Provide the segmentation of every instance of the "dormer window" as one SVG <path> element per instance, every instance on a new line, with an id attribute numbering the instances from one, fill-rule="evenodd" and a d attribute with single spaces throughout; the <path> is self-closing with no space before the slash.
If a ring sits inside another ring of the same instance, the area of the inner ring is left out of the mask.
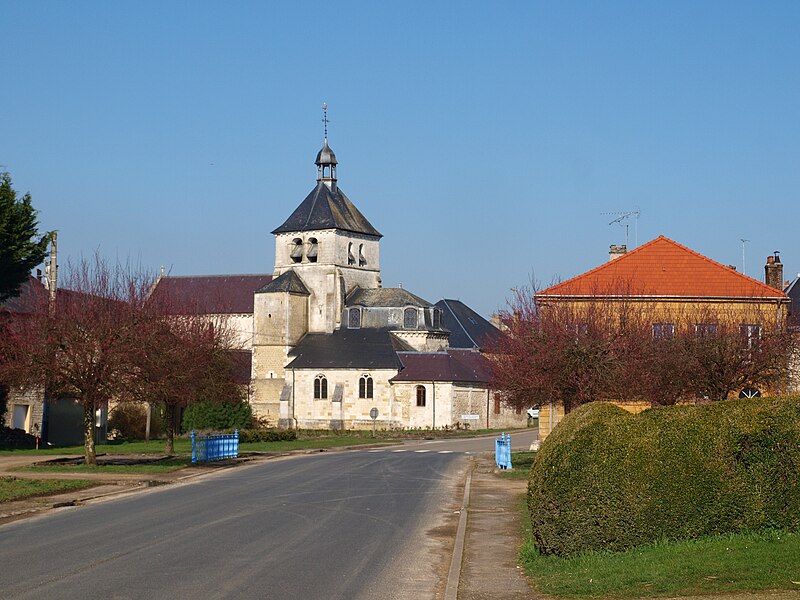
<path id="1" fill-rule="evenodd" d="M 361 326 L 361 310 L 358 308 L 350 308 L 348 314 L 348 328 L 355 329 L 359 329 Z"/>
<path id="2" fill-rule="evenodd" d="M 351 241 L 348 245 L 348 265 L 353 265 L 356 263 L 356 259 L 353 253 L 353 244 Z"/>
<path id="3" fill-rule="evenodd" d="M 404 313 L 403 325 L 404 329 L 417 329 L 418 325 L 418 311 L 414 308 L 405 308 Z"/>
<path id="4" fill-rule="evenodd" d="M 441 310 L 437 308 L 433 308 L 433 328 L 436 329 L 440 329 L 441 327 Z"/>
<path id="5" fill-rule="evenodd" d="M 367 262 L 364 253 L 364 244 L 360 244 L 359 247 L 359 266 L 363 267 L 367 265 Z"/>
<path id="6" fill-rule="evenodd" d="M 290 257 L 293 263 L 298 263 L 302 262 L 303 248 L 303 243 L 300 238 L 296 238 L 292 241 L 292 245 L 290 251 Z"/>
<path id="7" fill-rule="evenodd" d="M 313 263 L 317 262 L 318 254 L 318 243 L 316 238 L 309 238 L 308 243 L 308 249 L 306 254 L 308 261 Z"/>

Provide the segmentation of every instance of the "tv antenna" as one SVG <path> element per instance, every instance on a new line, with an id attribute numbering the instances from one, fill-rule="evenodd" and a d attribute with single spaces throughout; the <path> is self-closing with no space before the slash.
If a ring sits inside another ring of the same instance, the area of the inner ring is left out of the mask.
<path id="1" fill-rule="evenodd" d="M 628 246 L 629 238 L 629 222 L 632 216 L 634 219 L 634 246 L 638 246 L 638 220 L 641 213 L 639 209 L 632 211 L 619 211 L 605 212 L 600 214 L 607 215 L 617 215 L 617 217 L 608 223 L 610 225 L 617 224 L 625 227 L 625 240 L 626 246 Z"/>
<path id="2" fill-rule="evenodd" d="M 742 274 L 746 275 L 746 266 L 745 245 L 746 243 L 750 242 L 750 240 L 742 238 L 740 238 L 740 239 L 742 246 Z"/>

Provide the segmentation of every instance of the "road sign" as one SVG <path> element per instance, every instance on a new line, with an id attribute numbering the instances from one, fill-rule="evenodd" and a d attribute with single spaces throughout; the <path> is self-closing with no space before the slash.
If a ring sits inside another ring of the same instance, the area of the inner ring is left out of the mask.
<path id="1" fill-rule="evenodd" d="M 370 416 L 373 420 L 377 419 L 379 413 L 377 408 L 375 407 L 373 407 L 370 411 Z"/>

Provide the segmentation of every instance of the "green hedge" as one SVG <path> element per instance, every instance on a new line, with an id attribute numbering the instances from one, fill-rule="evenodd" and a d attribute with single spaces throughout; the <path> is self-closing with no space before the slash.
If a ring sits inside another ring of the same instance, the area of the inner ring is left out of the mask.
<path id="1" fill-rule="evenodd" d="M 297 439 L 297 432 L 293 430 L 265 429 L 246 429 L 239 432 L 239 443 L 267 442 L 292 441 Z"/>
<path id="2" fill-rule="evenodd" d="M 700 406 L 657 407 L 635 415 L 606 403 L 590 403 L 579 408 L 564 419 L 542 445 L 534 461 L 529 479 L 528 502 L 535 543 L 541 553 L 568 556 L 587 550 L 622 550 L 662 539 L 687 539 L 706 535 L 776 528 L 799 529 L 800 523 L 800 399 L 731 400 Z"/>
<path id="3" fill-rule="evenodd" d="M 243 429 L 249 427 L 253 419 L 252 409 L 248 402 L 242 401 L 237 403 L 219 402 L 195 402 L 188 405 L 184 412 L 182 423 L 182 431 L 187 432 L 191 430 L 204 430 Z"/>

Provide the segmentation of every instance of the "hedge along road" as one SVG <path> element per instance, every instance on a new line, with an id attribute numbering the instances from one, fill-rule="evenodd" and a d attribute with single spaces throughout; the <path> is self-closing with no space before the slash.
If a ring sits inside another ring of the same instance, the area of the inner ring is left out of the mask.
<path id="1" fill-rule="evenodd" d="M 323 453 L 244 466 L 183 484 L 0 526 L 0 598 L 140 598 L 213 597 L 311 599 L 319 598 L 430 599 L 443 590 L 457 519 L 460 489 L 468 462 L 462 453 L 438 453 L 447 443 L 429 452 L 404 451 Z"/>

